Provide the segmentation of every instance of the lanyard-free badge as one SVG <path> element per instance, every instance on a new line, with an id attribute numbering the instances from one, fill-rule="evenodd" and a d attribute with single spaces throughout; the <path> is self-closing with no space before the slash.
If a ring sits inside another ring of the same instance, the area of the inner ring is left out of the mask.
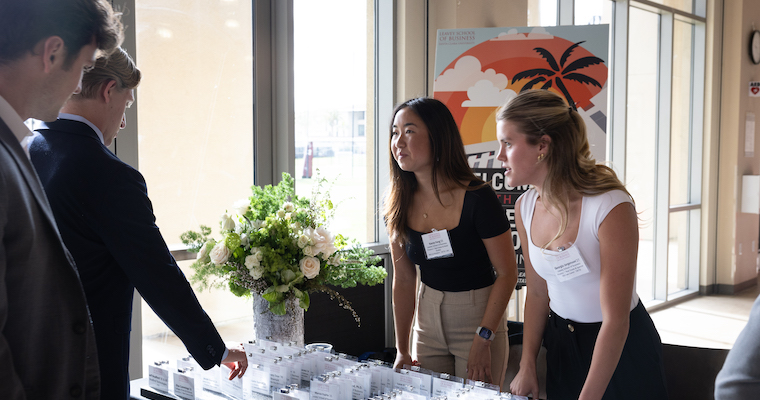
<path id="1" fill-rule="evenodd" d="M 449 236 L 447 230 L 437 230 L 433 229 L 433 231 L 429 233 L 421 235 L 426 254 L 428 260 L 440 258 L 453 257 L 454 255 Z"/>
<path id="2" fill-rule="evenodd" d="M 563 282 L 577 277 L 589 273 L 589 270 L 580 253 L 577 246 L 570 246 L 570 247 L 561 252 L 544 254 L 545 259 L 549 262 L 555 272 L 556 276 L 560 282 Z"/>

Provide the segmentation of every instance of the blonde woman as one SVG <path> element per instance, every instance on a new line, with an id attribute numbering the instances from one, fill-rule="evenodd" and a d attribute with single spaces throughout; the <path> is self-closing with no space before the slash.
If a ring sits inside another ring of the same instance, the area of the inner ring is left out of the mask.
<path id="1" fill-rule="evenodd" d="M 384 215 L 390 237 L 394 271 L 393 282 L 393 300 L 397 347 L 396 367 L 417 362 L 424 368 L 465 378 L 502 385 L 507 365 L 508 351 L 505 311 L 517 278 L 514 250 L 508 220 L 492 189 L 474 175 L 468 164 L 457 126 L 449 110 L 438 99 L 418 98 L 403 103 L 395 109 L 391 128 L 390 159 L 391 181 L 385 204 Z M 421 286 L 416 294 L 416 264 L 421 268 Z M 414 321 L 414 338 L 410 346 L 410 334 Z M 417 304 L 417 320 L 413 321 Z"/>
<path id="2" fill-rule="evenodd" d="M 497 137 L 500 143 L 499 159 L 506 170 L 505 176 L 510 186 L 533 185 L 518 200 L 515 206 L 518 235 L 528 251 L 524 252 L 527 283 L 523 348 L 520 370 L 510 386 L 513 394 L 538 396 L 539 390 L 535 365 L 542 338 L 547 351 L 547 399 L 667 399 L 659 335 L 634 289 L 638 240 L 638 221 L 633 199 L 611 169 L 595 162 L 591 157 L 584 123 L 580 115 L 558 95 L 544 90 L 522 92 L 497 113 Z"/>

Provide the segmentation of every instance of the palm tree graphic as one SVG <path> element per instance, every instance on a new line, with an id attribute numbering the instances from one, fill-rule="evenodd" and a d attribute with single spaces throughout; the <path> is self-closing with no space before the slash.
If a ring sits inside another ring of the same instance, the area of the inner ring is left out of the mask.
<path id="1" fill-rule="evenodd" d="M 576 72 L 576 71 L 592 65 L 603 63 L 602 59 L 593 56 L 583 57 L 573 61 L 566 65 L 573 51 L 581 44 L 586 41 L 580 41 L 572 45 L 567 49 L 563 53 L 558 64 L 554 56 L 545 48 L 537 47 L 533 49 L 541 55 L 547 62 L 551 69 L 541 68 L 527 70 L 516 74 L 512 79 L 512 84 L 523 79 L 536 77 L 528 82 L 522 87 L 521 92 L 531 89 L 536 85 L 542 82 L 546 82 L 541 87 L 541 89 L 548 89 L 555 85 L 563 94 L 570 105 L 577 110 L 576 105 L 565 85 L 563 80 L 569 80 L 581 83 L 593 85 L 601 89 L 601 84 L 596 80 L 589 76 Z"/>

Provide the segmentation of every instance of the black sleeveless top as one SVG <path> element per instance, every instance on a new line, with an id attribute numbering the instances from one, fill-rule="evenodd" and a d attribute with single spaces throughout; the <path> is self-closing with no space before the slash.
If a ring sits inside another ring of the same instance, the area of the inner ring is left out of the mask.
<path id="1" fill-rule="evenodd" d="M 495 273 L 482 240 L 497 236 L 507 231 L 510 227 L 506 215 L 493 190 L 489 186 L 466 192 L 458 227 L 448 231 L 454 255 L 452 257 L 427 260 L 421 235 L 425 233 L 415 231 L 407 227 L 408 242 L 406 246 L 406 252 L 411 261 L 420 266 L 421 279 L 424 284 L 436 290 L 454 292 L 478 289 L 490 286 L 495 281 Z"/>

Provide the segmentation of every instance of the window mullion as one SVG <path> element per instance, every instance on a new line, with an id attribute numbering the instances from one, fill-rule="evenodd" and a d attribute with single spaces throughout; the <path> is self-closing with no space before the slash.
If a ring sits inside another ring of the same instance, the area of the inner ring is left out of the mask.
<path id="1" fill-rule="evenodd" d="M 674 20 L 672 13 L 661 13 L 660 20 L 658 86 L 657 139 L 656 162 L 655 203 L 655 299 L 667 301 L 668 275 L 669 218 L 670 174 L 670 146 L 671 134 L 673 50 Z"/>

